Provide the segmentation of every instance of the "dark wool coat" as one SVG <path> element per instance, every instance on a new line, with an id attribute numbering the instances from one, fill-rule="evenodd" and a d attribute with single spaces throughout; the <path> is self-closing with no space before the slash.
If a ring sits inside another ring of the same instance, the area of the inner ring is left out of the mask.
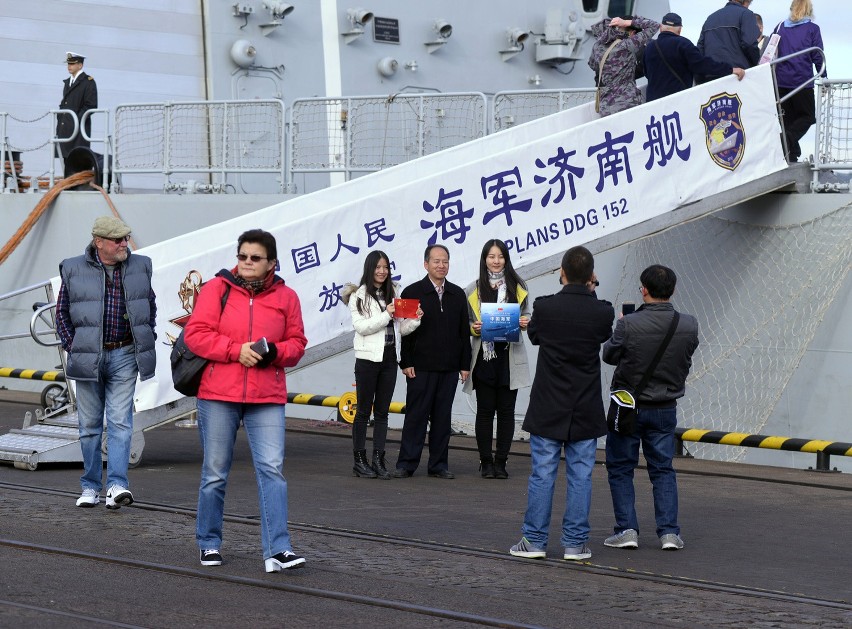
<path id="1" fill-rule="evenodd" d="M 567 285 L 557 294 L 537 299 L 534 303 L 532 317 L 528 329 L 528 337 L 533 344 L 539 346 L 537 366 L 523 429 L 535 435 L 552 439 L 572 442 L 597 438 L 607 433 L 602 396 L 600 349 L 602 343 L 610 338 L 614 317 L 613 307 L 607 302 L 600 300 L 583 285 Z"/>

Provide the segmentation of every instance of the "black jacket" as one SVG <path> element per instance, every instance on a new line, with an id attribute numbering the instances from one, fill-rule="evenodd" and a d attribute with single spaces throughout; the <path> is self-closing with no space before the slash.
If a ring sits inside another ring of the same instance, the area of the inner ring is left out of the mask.
<path id="1" fill-rule="evenodd" d="M 539 346 L 537 366 L 523 429 L 535 435 L 561 441 L 578 441 L 597 438 L 606 434 L 606 426 L 601 385 L 600 345 L 610 337 L 615 312 L 608 302 L 599 300 L 583 286 L 567 285 L 557 294 L 537 299 L 534 303 L 532 316 L 528 329 L 528 337 L 533 344 Z"/>
<path id="2" fill-rule="evenodd" d="M 85 111 L 98 108 L 98 99 L 96 83 L 92 77 L 81 71 L 73 84 L 69 86 L 70 76 L 63 81 L 63 97 L 58 108 L 74 111 L 80 121 Z M 61 138 L 66 138 L 70 137 L 74 129 L 73 119 L 67 114 L 58 114 L 57 119 L 56 137 Z M 72 149 L 78 146 L 90 147 L 90 143 L 82 138 L 82 128 L 75 139 L 76 140 L 58 145 L 64 159 Z M 87 135 L 91 133 L 91 118 L 86 123 L 85 127 Z"/>
<path id="3" fill-rule="evenodd" d="M 737 2 L 729 1 L 724 7 L 711 14 L 704 23 L 697 45 L 701 54 L 732 66 L 746 69 L 757 65 L 761 56 L 757 42 L 760 34 L 754 13 Z M 697 80 L 701 82 L 717 78 L 724 75 L 709 74 Z"/>
<path id="4" fill-rule="evenodd" d="M 405 288 L 400 295 L 405 299 L 418 299 L 424 313 L 419 327 L 413 332 L 402 338 L 400 367 L 404 369 L 410 367 L 415 367 L 415 374 L 418 370 L 443 372 L 454 371 L 469 371 L 471 362 L 470 331 L 469 327 L 466 296 L 462 288 L 445 280 L 443 298 L 439 300 L 436 289 L 427 275 L 421 280 Z"/>
<path id="5" fill-rule="evenodd" d="M 733 68 L 730 64 L 719 62 L 702 55 L 697 48 L 686 38 L 671 32 L 661 32 L 656 40 L 650 41 L 646 47 L 644 58 L 645 72 L 648 82 L 646 93 L 646 102 L 665 97 L 693 86 L 695 75 L 721 76 L 732 72 Z"/>
<path id="6" fill-rule="evenodd" d="M 612 338 L 605 343 L 603 350 L 603 361 L 616 366 L 612 382 L 612 390 L 621 389 L 634 390 L 653 359 L 671 324 L 674 311 L 673 304 L 667 302 L 644 304 L 633 313 L 625 316 L 617 322 Z M 647 402 L 658 404 L 673 402 L 684 395 L 686 379 L 692 364 L 692 356 L 698 345 L 698 324 L 694 316 L 682 312 L 677 329 L 654 373 L 640 396 L 638 403 Z"/>

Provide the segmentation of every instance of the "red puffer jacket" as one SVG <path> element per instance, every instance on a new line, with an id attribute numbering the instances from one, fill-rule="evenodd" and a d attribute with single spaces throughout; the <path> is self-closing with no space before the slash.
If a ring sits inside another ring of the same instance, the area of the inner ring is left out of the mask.
<path id="1" fill-rule="evenodd" d="M 190 319 L 185 329 L 185 342 L 193 352 L 209 361 L 201 380 L 198 398 L 241 403 L 287 403 L 287 392 L 284 368 L 296 365 L 303 355 L 307 344 L 298 296 L 277 276 L 273 276 L 270 287 L 254 297 L 244 288 L 233 282 L 230 272 L 222 271 L 206 284 L 198 296 Z M 241 346 L 248 341 L 254 342 L 265 336 L 270 345 L 275 344 L 278 356 L 268 366 L 248 368 L 239 363 Z M 220 305 L 227 283 L 231 289 L 223 310 Z"/>

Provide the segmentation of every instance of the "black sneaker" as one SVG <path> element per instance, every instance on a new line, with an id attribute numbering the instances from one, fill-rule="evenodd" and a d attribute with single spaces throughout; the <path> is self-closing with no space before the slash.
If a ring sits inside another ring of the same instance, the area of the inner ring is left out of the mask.
<path id="1" fill-rule="evenodd" d="M 305 563 L 305 559 L 297 555 L 291 551 L 285 551 L 275 555 L 271 558 L 265 559 L 265 568 L 266 572 L 278 572 L 278 571 L 302 567 Z"/>
<path id="2" fill-rule="evenodd" d="M 200 558 L 200 562 L 202 566 L 218 566 L 222 565 L 222 557 L 219 550 L 214 549 L 199 550 Z"/>

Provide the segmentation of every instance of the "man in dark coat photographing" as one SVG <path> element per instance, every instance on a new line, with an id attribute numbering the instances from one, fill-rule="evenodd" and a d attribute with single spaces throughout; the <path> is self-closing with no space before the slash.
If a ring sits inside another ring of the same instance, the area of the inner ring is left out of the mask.
<path id="1" fill-rule="evenodd" d="M 528 503 L 520 542 L 510 549 L 511 555 L 530 558 L 545 558 L 555 482 L 561 456 L 565 452 L 567 485 L 566 502 L 561 539 L 564 550 L 563 559 L 582 560 L 592 557 L 587 544 L 590 532 L 591 481 L 597 439 L 607 433 L 602 399 L 600 345 L 610 337 L 615 312 L 608 302 L 597 299 L 593 256 L 587 248 L 579 246 L 568 250 L 562 260 L 559 282 L 564 286 L 559 293 L 535 300 L 527 334 L 532 344 L 539 346 L 537 366 L 523 429 L 530 433 L 531 471 L 528 484 Z"/>

